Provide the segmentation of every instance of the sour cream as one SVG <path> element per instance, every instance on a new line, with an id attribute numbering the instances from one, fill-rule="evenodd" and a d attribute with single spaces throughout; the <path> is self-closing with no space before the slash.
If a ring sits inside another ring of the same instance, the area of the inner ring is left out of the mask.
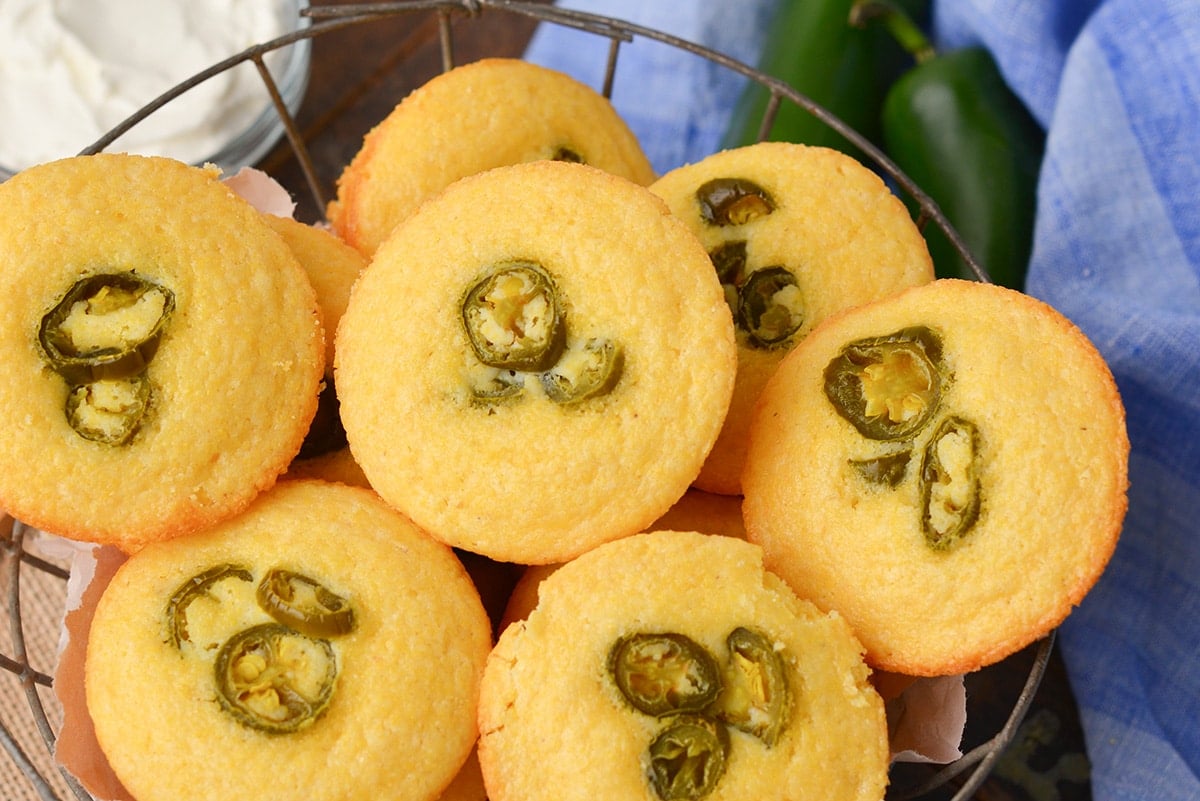
<path id="1" fill-rule="evenodd" d="M 164 91 L 218 62 L 297 27 L 298 0 L 0 0 L 0 167 L 11 171 L 80 152 Z M 269 95 L 254 65 L 247 61 L 221 73 L 167 103 L 111 145 L 108 150 L 170 156 L 195 164 L 206 160 L 254 122 L 270 104 Z M 276 50 L 265 59 L 275 79 L 285 52 Z"/>

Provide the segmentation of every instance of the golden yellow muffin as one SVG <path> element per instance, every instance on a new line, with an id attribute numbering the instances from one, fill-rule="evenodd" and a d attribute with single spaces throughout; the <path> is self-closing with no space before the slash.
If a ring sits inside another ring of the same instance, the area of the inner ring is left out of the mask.
<path id="1" fill-rule="evenodd" d="M 746 538 L 741 512 L 741 498 L 705 492 L 690 488 L 663 515 L 646 527 L 646 531 L 665 529 L 702 532 L 708 534 Z M 520 573 L 510 590 L 499 619 L 499 631 L 518 620 L 524 619 L 537 603 L 537 589 L 543 579 L 559 567 L 560 563 L 527 566 Z"/>
<path id="2" fill-rule="evenodd" d="M 336 199 L 326 213 L 337 234 L 366 255 L 371 255 L 397 223 L 409 215 L 423 201 L 459 178 L 495 167 L 541 159 L 578 160 L 641 184 L 648 184 L 656 177 L 636 138 L 603 95 L 566 74 L 517 59 L 490 58 L 459 66 L 434 78 L 404 98 L 387 117 L 364 137 L 363 145 L 339 178 Z"/>
<path id="3" fill-rule="evenodd" d="M 741 497 L 709 493 L 689 488 L 676 503 L 645 530 L 650 531 L 664 529 L 701 532 L 708 534 L 746 538 L 741 512 Z M 513 622 L 523 619 L 537 604 L 537 588 L 543 579 L 561 565 L 554 564 L 528 566 L 522 570 L 509 591 L 498 626 L 501 631 Z"/>
<path id="4" fill-rule="evenodd" d="M 826 316 L 934 279 L 934 271 L 925 241 L 903 204 L 873 172 L 849 156 L 834 150 L 789 143 L 766 142 L 717 153 L 667 173 L 650 186 L 697 235 L 710 255 L 734 315 L 739 346 L 737 382 L 726 423 L 695 485 L 713 493 L 740 494 L 750 418 L 757 397 L 781 358 Z"/>
<path id="5" fill-rule="evenodd" d="M 1111 374 L 1095 347 L 1061 313 L 1031 297 L 989 284 L 944 279 L 830 318 L 788 355 L 765 388 L 752 425 L 743 508 L 749 539 L 764 548 L 767 564 L 803 596 L 846 617 L 866 647 L 872 666 L 909 675 L 958 674 L 997 661 L 1045 634 L 1063 620 L 1099 577 L 1115 547 L 1126 507 L 1128 444 L 1123 407 Z"/>
<path id="6" fill-rule="evenodd" d="M 327 229 L 305 224 L 290 218 L 264 214 L 264 219 L 283 238 L 304 269 L 314 287 L 327 332 L 325 362 L 326 368 L 317 411 L 295 462 L 289 469 L 289 473 L 297 468 L 318 477 L 327 469 L 335 471 L 330 477 L 338 480 L 351 479 L 345 483 L 362 484 L 352 460 L 338 453 L 347 451 L 345 433 L 341 423 L 333 373 L 335 331 L 348 303 L 352 286 L 368 262 L 363 256 Z M 319 458 L 318 464 L 303 468 L 304 463 Z"/>
<path id="7" fill-rule="evenodd" d="M 502 561 L 526 564 L 564 561 L 597 544 L 642 530 L 671 506 L 692 483 L 721 426 L 732 390 L 736 358 L 732 322 L 710 262 L 694 236 L 647 189 L 592 167 L 553 160 L 502 167 L 458 181 L 397 228 L 358 281 L 338 331 L 335 375 L 350 448 L 373 488 L 431 534 L 452 545 Z"/>
<path id="8" fill-rule="evenodd" d="M 354 458 L 348 446 L 310 457 L 294 459 L 281 479 L 308 478 L 318 479 L 360 487 L 369 488 L 370 484 L 362 470 Z"/>
<path id="9" fill-rule="evenodd" d="M 491 801 L 566 801 L 598 798 L 810 799 L 880 801 L 886 788 L 889 757 L 883 702 L 870 684 L 858 641 L 840 615 L 822 613 L 764 569 L 759 548 L 736 538 L 664 530 L 625 538 L 598 547 L 559 568 L 542 582 L 537 606 L 524 621 L 506 628 L 488 660 L 481 686 L 479 760 Z"/>
<path id="10" fill-rule="evenodd" d="M 691 488 L 666 512 L 647 529 L 695 530 L 708 534 L 746 538 L 740 496 L 718 494 Z"/>
<path id="11" fill-rule="evenodd" d="M 243 514 L 203 532 L 147 546 L 123 564 L 99 600 L 89 638 L 85 672 L 86 699 L 101 747 L 122 783 L 141 801 L 194 798 L 199 787 L 208 798 L 305 799 L 434 799 L 450 784 L 473 752 L 479 681 L 492 640 L 488 620 L 465 570 L 449 549 L 433 540 L 367 490 L 317 481 L 286 481 L 264 494 Z"/>
<path id="12" fill-rule="evenodd" d="M 29 169 L 0 186 L 0 430 L 0 505 L 27 523 L 65 537 L 117 545 L 126 550 L 210 525 L 243 509 L 261 491 L 271 486 L 297 452 L 315 412 L 324 362 L 324 333 L 314 290 L 288 247 L 251 206 L 222 185 L 217 173 L 161 158 L 115 155 L 75 157 Z"/>
<path id="13" fill-rule="evenodd" d="M 349 301 L 352 287 L 368 261 L 356 250 L 348 245 L 327 229 L 303 223 L 294 219 L 265 213 L 263 218 L 283 239 L 297 259 L 313 287 L 329 334 L 326 344 L 326 365 L 328 373 L 332 373 L 334 340 L 333 335 Z"/>

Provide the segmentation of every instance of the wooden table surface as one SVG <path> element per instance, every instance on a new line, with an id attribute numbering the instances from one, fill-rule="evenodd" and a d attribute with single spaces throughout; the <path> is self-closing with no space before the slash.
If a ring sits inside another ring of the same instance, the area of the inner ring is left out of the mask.
<path id="1" fill-rule="evenodd" d="M 311 166 L 311 182 L 297 153 L 285 139 L 257 165 L 282 183 L 297 201 L 297 218 L 314 223 L 324 219 L 324 202 L 333 197 L 337 178 L 361 145 L 363 136 L 408 93 L 444 68 L 439 15 L 436 11 L 416 11 L 384 16 L 325 31 L 312 39 L 312 71 L 307 93 L 294 121 Z M 986 801 L 1085 801 L 1091 797 L 1077 712 L 1057 649 L 1030 711 L 1013 744 L 974 798 Z M 537 22 L 528 17 L 494 8 L 472 16 L 460 11 L 449 16 L 455 63 L 464 63 L 486 56 L 521 56 Z M 1028 650 L 998 666 L 967 678 L 970 710 L 966 743 L 974 745 L 992 734 L 1011 708 L 1032 657 Z M 502 593 L 516 574 L 497 565 L 495 593 Z M 318 11 L 349 4 L 348 0 L 312 0 Z M 920 797 L 940 801 L 955 793 L 953 785 Z M 906 768 L 897 774 L 906 784 L 914 778 Z M 6 774 L 0 770 L 0 786 L 16 780 Z"/>

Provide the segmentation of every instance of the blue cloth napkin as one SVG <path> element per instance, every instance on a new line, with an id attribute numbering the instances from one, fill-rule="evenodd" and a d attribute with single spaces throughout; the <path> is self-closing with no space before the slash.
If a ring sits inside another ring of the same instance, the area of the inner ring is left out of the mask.
<path id="1" fill-rule="evenodd" d="M 1096 799 L 1200 799 L 1200 483 L 1200 4 L 1192 0 L 1131 0 L 1038 2 L 956 1 L 937 5 L 938 33 L 947 46 L 982 43 L 993 52 L 1013 87 L 1048 130 L 1047 152 L 1040 181 L 1035 243 L 1026 290 L 1062 310 L 1093 339 L 1112 367 L 1125 402 L 1132 447 L 1130 507 L 1120 545 L 1103 579 L 1062 628 L 1062 648 L 1086 732 Z"/>
<path id="2" fill-rule="evenodd" d="M 1083 328 L 1111 364 L 1125 403 L 1132 446 L 1130 506 L 1119 547 L 1102 579 L 1061 629 L 1059 641 L 1081 712 L 1092 770 L 1092 792 L 1097 801 L 1195 801 L 1200 798 L 1200 3 L 1195 0 L 933 0 L 932 30 L 940 47 L 982 44 L 990 49 L 1012 87 L 1047 130 L 1047 148 L 1039 189 L 1036 235 L 1026 290 L 1056 307 Z M 716 150 L 743 78 L 702 58 L 639 37 L 620 49 L 612 97 L 660 173 Z M 775 0 L 672 0 L 560 0 L 558 5 L 613 16 L 702 44 L 753 65 Z M 552 25 L 542 26 L 526 53 L 529 60 L 555 67 L 599 86 L 608 44 L 596 37 Z"/>

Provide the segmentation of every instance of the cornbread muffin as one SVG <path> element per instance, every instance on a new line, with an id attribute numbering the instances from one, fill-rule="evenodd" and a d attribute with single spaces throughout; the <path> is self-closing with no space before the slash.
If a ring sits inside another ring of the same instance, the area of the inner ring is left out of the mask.
<path id="1" fill-rule="evenodd" d="M 665 529 L 698 532 L 746 539 L 741 513 L 741 498 L 689 489 L 676 503 L 645 530 L 650 531 Z M 537 605 L 537 591 L 542 580 L 561 565 L 558 564 L 526 566 L 520 573 L 506 598 L 498 628 L 502 630 L 513 622 L 523 619 Z"/>
<path id="2" fill-rule="evenodd" d="M 841 310 L 933 280 L 934 270 L 925 242 L 904 205 L 874 172 L 843 153 L 830 149 L 788 143 L 766 142 L 717 153 L 667 173 L 650 186 L 697 235 L 710 255 L 734 316 L 738 341 L 738 374 L 730 410 L 719 438 L 695 485 L 713 493 L 739 495 L 751 413 L 756 399 L 779 361 L 823 319 Z"/>
<path id="3" fill-rule="evenodd" d="M 325 325 L 330 334 L 327 338 L 325 351 L 327 374 L 331 374 L 333 363 L 334 333 L 348 303 L 352 287 L 367 263 L 365 258 L 327 229 L 303 223 L 294 219 L 265 213 L 263 218 L 284 240 L 305 272 L 315 291 Z"/>
<path id="4" fill-rule="evenodd" d="M 542 582 L 538 604 L 525 620 L 506 628 L 488 660 L 481 688 L 479 760 L 491 801 L 596 798 L 813 799 L 878 801 L 884 797 L 889 757 L 883 702 L 871 686 L 859 644 L 841 616 L 821 613 L 762 567 L 760 549 L 739 539 L 688 532 L 656 531 L 605 544 L 564 565 Z"/>
<path id="5" fill-rule="evenodd" d="M 656 177 L 636 138 L 603 95 L 566 74 L 517 59 L 490 58 L 459 66 L 434 78 L 404 98 L 387 117 L 364 137 L 363 145 L 339 178 L 336 199 L 330 204 L 326 214 L 338 235 L 362 252 L 370 256 L 397 223 L 410 214 L 423 201 L 457 179 L 494 167 L 542 159 L 580 161 L 644 185 Z"/>
<path id="6" fill-rule="evenodd" d="M 371 486 L 347 445 L 339 449 L 304 458 L 296 458 L 281 477 L 283 479 L 310 478 L 367 488 Z"/>
<path id="7" fill-rule="evenodd" d="M 491 640 L 490 625 L 471 582 L 452 552 L 423 533 L 367 490 L 317 481 L 286 481 L 264 494 L 245 512 L 204 532 L 146 546 L 121 567 L 99 601 L 89 639 L 85 675 L 86 698 L 101 748 L 122 782 L 139 801 L 193 798 L 199 786 L 209 798 L 301 799 L 436 799 L 469 760 L 475 742 L 478 687 Z"/>
<path id="8" fill-rule="evenodd" d="M 252 207 L 221 184 L 217 173 L 161 158 L 105 154 L 67 159 L 28 169 L 0 186 L 0 469 L 0 505 L 28 524 L 65 537 L 116 545 L 131 552 L 145 543 L 201 529 L 244 509 L 259 492 L 271 486 L 298 451 L 315 412 L 323 368 L 324 334 L 315 292 L 289 248 Z"/>
<path id="9" fill-rule="evenodd" d="M 743 506 L 748 538 L 764 548 L 766 562 L 802 596 L 844 615 L 867 648 L 867 660 L 876 668 L 915 676 L 964 673 L 994 662 L 1044 635 L 1064 619 L 1098 578 L 1114 550 L 1126 507 L 1128 444 L 1121 401 L 1107 365 L 1084 335 L 1052 307 L 1015 291 L 976 282 L 944 279 L 830 318 L 791 352 L 767 385 L 752 425 Z"/>
<path id="10" fill-rule="evenodd" d="M 647 189 L 587 165 L 542 160 L 503 167 L 460 180 L 399 226 L 362 274 L 338 329 L 335 374 L 350 448 L 374 490 L 434 536 L 456 547 L 507 562 L 529 564 L 565 561 L 597 544 L 643 530 L 681 497 L 696 476 L 720 428 L 732 391 L 736 358 L 732 322 L 710 263 L 693 235 Z"/>
<path id="11" fill-rule="evenodd" d="M 741 497 L 707 492 L 691 487 L 669 510 L 648 528 L 657 529 L 693 530 L 708 534 L 746 538 L 741 508 Z"/>
<path id="12" fill-rule="evenodd" d="M 356 467 L 351 460 L 334 454 L 348 453 L 344 429 L 341 423 L 333 373 L 335 331 L 348 302 L 352 286 L 366 265 L 365 258 L 327 229 L 305 224 L 291 218 L 264 213 L 264 220 L 282 237 L 299 261 L 315 290 L 326 329 L 325 373 L 317 411 L 291 472 L 299 464 L 320 458 L 321 463 L 306 471 L 319 477 L 321 471 L 328 467 L 340 472 L 333 474 L 340 478 L 351 477 L 350 483 L 359 483 Z"/>

